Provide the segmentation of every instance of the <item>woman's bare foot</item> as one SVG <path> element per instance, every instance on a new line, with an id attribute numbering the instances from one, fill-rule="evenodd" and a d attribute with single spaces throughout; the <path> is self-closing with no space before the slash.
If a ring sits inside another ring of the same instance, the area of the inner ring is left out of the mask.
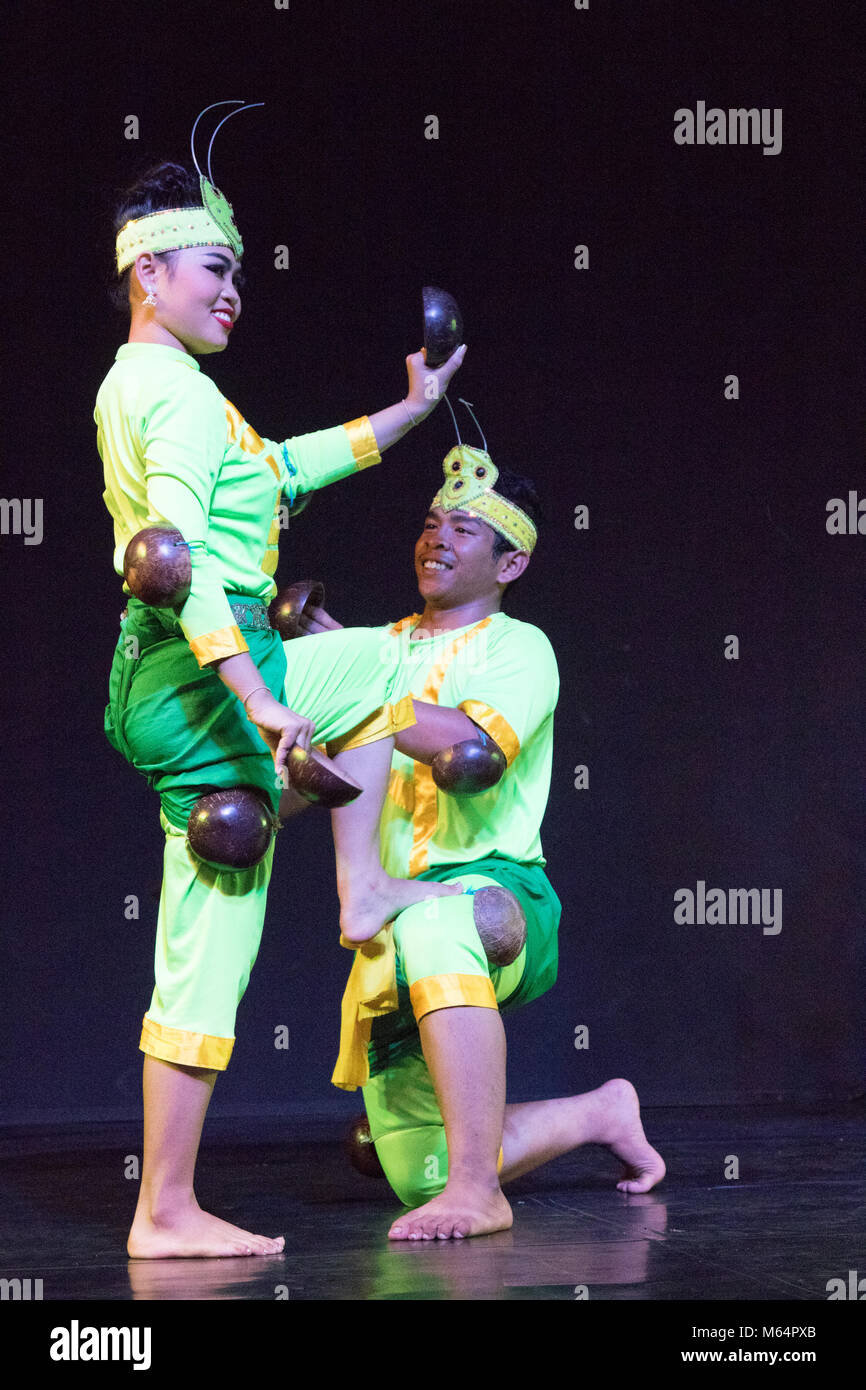
<path id="1" fill-rule="evenodd" d="M 383 872 L 379 876 L 372 875 L 339 884 L 341 906 L 340 931 L 348 941 L 358 943 L 366 941 L 377 935 L 384 925 L 405 908 L 426 900 L 449 896 L 458 896 L 464 891 L 461 882 L 442 882 L 391 877 Z"/>
<path id="2" fill-rule="evenodd" d="M 666 1169 L 662 1156 L 647 1142 L 641 1121 L 638 1097 L 633 1085 L 621 1077 L 606 1083 L 594 1093 L 600 1104 L 598 1137 L 588 1141 L 605 1145 L 626 1165 L 623 1179 L 617 1183 L 618 1190 L 628 1193 L 645 1193 L 664 1178 Z"/>
<path id="3" fill-rule="evenodd" d="M 245 1231 L 203 1211 L 194 1200 L 191 1204 L 176 1208 L 158 1218 L 141 1209 L 136 1211 L 127 1246 L 129 1257 L 145 1259 L 229 1257 L 278 1255 L 284 1250 L 284 1237 L 268 1238 Z"/>
<path id="4" fill-rule="evenodd" d="M 466 1180 L 450 1179 L 442 1192 L 420 1207 L 410 1211 L 396 1220 L 388 1232 L 389 1240 L 405 1240 L 463 1238 L 508 1229 L 514 1224 L 512 1210 L 500 1187 L 492 1188 Z"/>

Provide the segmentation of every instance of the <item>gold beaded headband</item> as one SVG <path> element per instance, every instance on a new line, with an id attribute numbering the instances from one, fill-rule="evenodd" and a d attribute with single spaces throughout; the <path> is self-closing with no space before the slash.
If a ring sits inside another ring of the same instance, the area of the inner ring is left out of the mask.
<path id="1" fill-rule="evenodd" d="M 200 112 L 193 126 L 191 140 L 192 156 L 199 178 L 202 206 L 162 210 L 128 221 L 117 234 L 116 243 L 117 274 L 121 275 L 144 252 L 162 252 L 198 246 L 229 246 L 238 258 L 243 254 L 243 243 L 235 222 L 232 206 L 225 197 L 213 184 L 210 158 L 215 136 L 223 124 L 239 111 L 234 111 L 220 121 L 213 133 L 207 151 L 207 177 L 202 171 L 197 160 L 194 143 L 196 127 L 204 114 L 215 107 L 227 104 L 244 109 L 265 104 L 227 101 L 212 104 Z"/>
<path id="2" fill-rule="evenodd" d="M 514 503 L 493 490 L 499 474 L 488 453 L 483 450 L 460 443 L 450 451 L 443 462 L 443 470 L 446 480 L 434 497 L 431 508 L 437 506 L 447 512 L 458 508 L 485 521 L 504 536 L 515 549 L 531 555 L 537 541 L 537 530 L 527 513 Z"/>

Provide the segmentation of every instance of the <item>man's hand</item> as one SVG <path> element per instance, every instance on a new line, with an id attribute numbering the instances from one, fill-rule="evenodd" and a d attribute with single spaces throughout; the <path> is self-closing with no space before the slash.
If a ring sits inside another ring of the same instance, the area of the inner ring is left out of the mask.
<path id="1" fill-rule="evenodd" d="M 312 635 L 327 631 L 343 629 L 343 625 L 331 617 L 323 608 L 307 605 L 302 611 L 299 618 L 299 630 L 306 635 Z"/>

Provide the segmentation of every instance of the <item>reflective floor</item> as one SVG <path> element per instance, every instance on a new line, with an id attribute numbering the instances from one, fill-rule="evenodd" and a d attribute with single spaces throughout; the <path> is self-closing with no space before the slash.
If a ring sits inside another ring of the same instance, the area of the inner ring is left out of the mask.
<path id="1" fill-rule="evenodd" d="M 128 1126 L 93 1125 L 51 1130 L 6 1130 L 0 1137 L 2 1192 L 0 1279 L 40 1281 L 43 1300 L 690 1300 L 828 1300 L 828 1281 L 866 1281 L 866 1109 L 862 1102 L 833 1109 L 669 1109 L 644 1112 L 645 1132 L 666 1159 L 669 1174 L 658 1189 L 644 1196 L 625 1196 L 614 1189 L 620 1166 L 602 1149 L 586 1147 L 518 1180 L 506 1190 L 516 1217 L 511 1231 L 461 1242 L 394 1243 L 386 1240 L 388 1226 L 401 1209 L 384 1183 L 357 1175 L 343 1156 L 340 1121 L 210 1121 L 202 1153 L 198 1194 L 202 1206 L 250 1230 L 286 1236 L 285 1254 L 273 1259 L 130 1262 L 123 1248 L 136 1197 L 135 1163 L 141 1136 Z"/>

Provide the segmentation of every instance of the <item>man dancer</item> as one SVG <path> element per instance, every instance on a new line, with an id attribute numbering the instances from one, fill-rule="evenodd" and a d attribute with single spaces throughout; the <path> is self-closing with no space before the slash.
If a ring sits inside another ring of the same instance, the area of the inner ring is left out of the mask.
<path id="1" fill-rule="evenodd" d="M 664 1162 L 644 1137 L 635 1088 L 618 1078 L 585 1095 L 514 1105 L 505 1105 L 505 1036 L 500 1014 L 541 995 L 556 981 L 559 900 L 545 876 L 539 831 L 549 792 L 553 713 L 558 695 L 558 672 L 550 642 L 537 627 L 510 618 L 501 609 L 504 590 L 525 571 L 537 538 L 538 502 L 530 480 L 497 469 L 487 454 L 461 444 L 444 460 L 445 483 L 434 499 L 415 548 L 415 572 L 425 611 L 383 628 L 383 659 L 401 663 L 419 722 L 398 734 L 380 835 L 387 872 L 437 881 L 460 879 L 467 891 L 461 896 L 411 906 L 357 952 L 344 999 L 340 1056 L 332 1080 L 343 1089 L 362 1087 L 375 1148 L 393 1190 L 411 1210 L 391 1225 L 391 1239 L 449 1238 L 488 1233 L 511 1226 L 513 1213 L 500 1185 L 583 1143 L 605 1144 L 626 1165 L 620 1191 L 646 1192 L 664 1177 Z M 495 741 L 508 765 L 495 787 L 472 797 L 446 795 L 435 784 L 429 764 L 443 746 L 483 737 Z M 525 918 L 526 942 L 511 964 L 492 966 L 481 940 L 506 933 Z M 303 625 L 310 634 L 340 626 L 319 608 Z"/>

